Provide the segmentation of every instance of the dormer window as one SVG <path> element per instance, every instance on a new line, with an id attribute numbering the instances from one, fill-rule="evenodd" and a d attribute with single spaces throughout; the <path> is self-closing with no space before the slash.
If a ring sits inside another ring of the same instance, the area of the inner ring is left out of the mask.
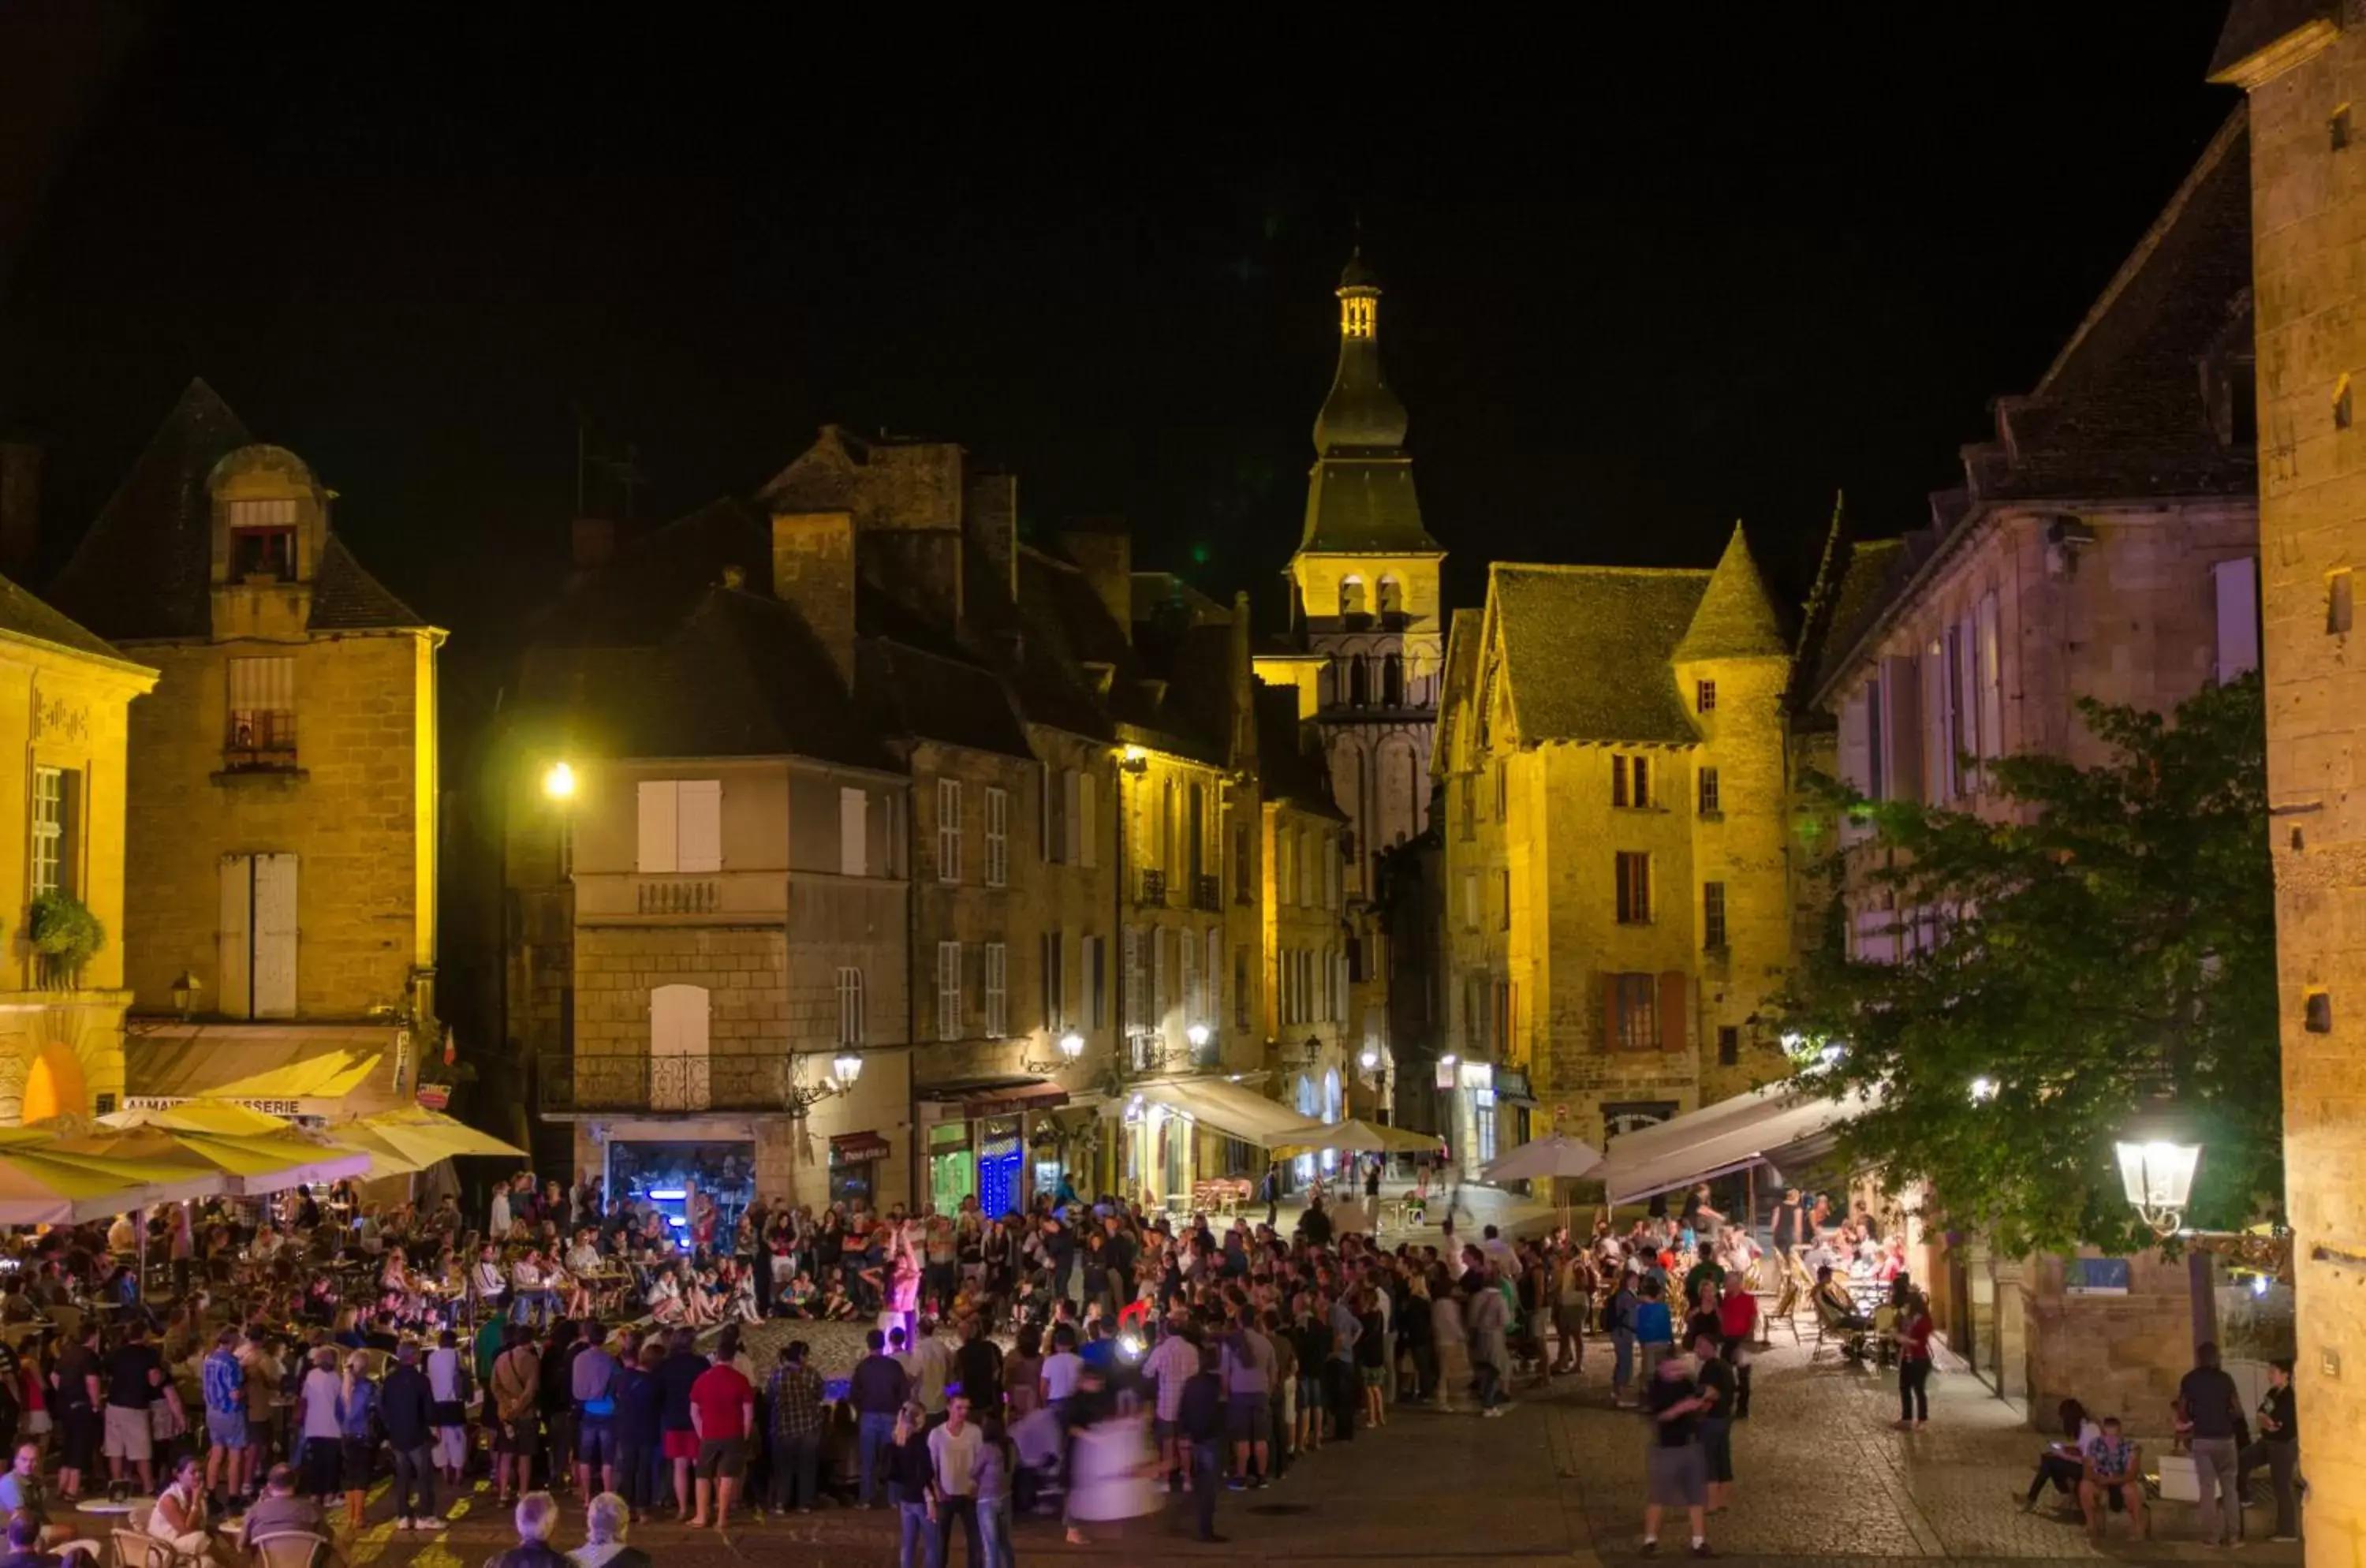
<path id="1" fill-rule="evenodd" d="M 298 579 L 297 504 L 293 498 L 231 501 L 226 505 L 230 548 L 230 575 L 232 581 L 292 581 Z"/>

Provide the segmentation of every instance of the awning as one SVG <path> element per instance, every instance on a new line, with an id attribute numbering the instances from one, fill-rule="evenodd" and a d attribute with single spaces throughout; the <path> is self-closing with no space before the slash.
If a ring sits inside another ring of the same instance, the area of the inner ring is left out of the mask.
<path id="1" fill-rule="evenodd" d="M 294 1030 L 289 1026 L 159 1024 L 126 1041 L 126 1108 L 151 1108 L 193 1099 L 236 1102 L 282 1116 L 356 1114 L 403 1102 L 396 1092 L 393 1025 Z"/>
<path id="2" fill-rule="evenodd" d="M 106 1129 L 38 1146 L 34 1152 L 53 1156 L 90 1156 L 119 1164 L 186 1168 L 190 1179 L 219 1171 L 228 1191 L 246 1196 L 266 1195 L 302 1185 L 365 1176 L 368 1171 L 368 1158 L 361 1151 L 311 1140 L 296 1134 L 238 1135 L 172 1131 L 153 1126 L 118 1130 Z"/>
<path id="3" fill-rule="evenodd" d="M 465 1156 L 524 1158 L 526 1152 L 443 1113 L 414 1106 L 378 1112 L 341 1123 L 332 1123 L 326 1130 L 331 1138 L 340 1137 L 348 1127 L 359 1127 L 385 1141 L 412 1161 L 424 1167 L 447 1156 Z"/>
<path id="4" fill-rule="evenodd" d="M 1259 1148 L 1271 1148 L 1289 1143 L 1305 1126 L 1302 1115 L 1286 1105 L 1220 1078 L 1198 1078 L 1144 1084 L 1140 1090 L 1144 1099 L 1187 1113 L 1234 1138 Z"/>
<path id="5" fill-rule="evenodd" d="M 1867 1108 L 1865 1101 L 1839 1102 L 1809 1096 L 1778 1084 L 1619 1137 L 1611 1147 L 1601 1172 L 1609 1202 L 1630 1201 L 1734 1172 L 1767 1160 L 1800 1157 L 1798 1150 L 1828 1145 L 1831 1134 L 1839 1124 Z"/>
<path id="6" fill-rule="evenodd" d="M 933 1103 L 958 1103 L 968 1119 L 1015 1113 L 1026 1110 L 1045 1110 L 1067 1102 L 1067 1089 L 1057 1082 L 1030 1076 L 1006 1076 L 956 1080 L 919 1088 L 916 1092 L 917 1099 Z"/>
<path id="7" fill-rule="evenodd" d="M 887 1140 L 874 1130 L 859 1133 L 835 1135 L 830 1140 L 830 1157 L 839 1163 L 853 1163 L 885 1158 L 891 1154 L 891 1147 Z"/>

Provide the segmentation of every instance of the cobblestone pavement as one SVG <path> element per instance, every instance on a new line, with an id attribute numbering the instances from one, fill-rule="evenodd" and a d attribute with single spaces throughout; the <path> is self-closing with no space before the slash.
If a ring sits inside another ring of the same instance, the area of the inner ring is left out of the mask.
<path id="1" fill-rule="evenodd" d="M 1021 1559 L 1153 1564 L 1226 1562 L 1327 1568 L 1414 1556 L 1432 1563 L 1529 1562 L 1626 1563 L 1638 1558 L 1646 1429 L 1641 1418 L 1609 1408 L 1606 1355 L 1591 1354 L 1585 1375 L 1559 1381 L 1549 1393 L 1519 1390 L 1517 1405 L 1502 1420 L 1407 1409 L 1384 1427 L 1308 1457 L 1267 1492 L 1222 1495 L 1218 1527 L 1231 1544 L 1201 1547 L 1155 1516 L 1070 1549 L 1049 1522 L 1022 1521 L 1015 1543 Z M 1720 1556 L 1776 1568 L 1809 1564 L 1891 1564 L 1900 1558 L 2015 1564 L 2188 1562 L 2224 1557 L 2195 1541 L 2191 1506 L 2166 1506 L 2151 1542 L 2132 1543 L 2119 1531 L 2099 1551 L 2045 1506 L 2025 1516 L 2018 1506 L 2041 1441 L 1966 1373 L 1934 1378 L 1932 1426 L 1916 1434 L 1889 1431 L 1896 1406 L 1891 1377 L 1809 1357 L 1778 1326 L 1778 1345 L 1757 1364 L 1752 1416 L 1737 1429 L 1735 1506 L 1710 1521 L 1712 1545 Z M 865 1568 L 894 1562 L 893 1515 L 834 1509 L 736 1526 L 726 1541 L 669 1525 L 641 1526 L 633 1537 L 667 1568 L 723 1568 L 733 1562 L 815 1562 Z M 450 1508 L 456 1528 L 430 1544 L 375 1523 L 346 1553 L 354 1568 L 473 1568 L 505 1541 L 505 1522 L 481 1491 Z M 2298 1548 L 2261 1544 L 2241 1553 L 2247 1562 L 2282 1568 L 2299 1562 Z M 580 1500 L 569 1494 L 562 1546 L 580 1540 Z M 1662 1552 L 1684 1558 L 1684 1524 L 1672 1519 Z M 390 1507 L 381 1491 L 370 1508 L 377 1520 Z"/>

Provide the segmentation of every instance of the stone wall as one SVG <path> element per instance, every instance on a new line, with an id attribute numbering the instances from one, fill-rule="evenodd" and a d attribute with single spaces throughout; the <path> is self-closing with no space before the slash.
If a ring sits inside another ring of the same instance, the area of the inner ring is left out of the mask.
<path id="1" fill-rule="evenodd" d="M 2130 1259 L 2130 1291 L 2124 1296 L 2065 1294 L 2063 1259 L 2050 1257 L 2027 1259 L 2021 1275 L 2025 1325 L 2026 1392 L 2033 1427 L 2051 1431 L 2060 1401 L 2077 1397 L 2096 1419 L 2115 1414 L 2136 1434 L 2165 1434 L 2170 1427 L 2169 1405 L 2182 1374 L 2191 1366 L 2194 1343 L 2191 1288 L 2186 1263 L 2150 1253 Z"/>
<path id="2" fill-rule="evenodd" d="M 268 646 L 205 643 L 143 646 L 140 655 L 163 671 L 156 691 L 132 708 L 126 883 L 140 891 L 124 914 L 125 976 L 141 1010 L 171 1010 L 173 981 L 186 970 L 202 983 L 198 1011 L 220 998 L 220 859 L 229 853 L 292 852 L 298 856 L 298 1007 L 299 1017 L 352 1019 L 406 998 L 411 970 L 434 962 L 434 642 L 428 633 L 393 632 Z M 267 652 L 295 659 L 297 772 L 225 773 L 229 658 Z"/>

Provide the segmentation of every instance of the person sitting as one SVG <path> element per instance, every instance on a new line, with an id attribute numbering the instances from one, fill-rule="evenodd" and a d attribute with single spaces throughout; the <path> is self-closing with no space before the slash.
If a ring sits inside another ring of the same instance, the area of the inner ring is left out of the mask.
<path id="1" fill-rule="evenodd" d="M 557 1524 L 559 1509 L 553 1496 L 546 1490 L 524 1494 L 515 1506 L 513 1520 L 520 1543 L 486 1560 L 485 1568 L 574 1568 L 572 1561 L 549 1544 L 549 1538 Z"/>
<path id="2" fill-rule="evenodd" d="M 682 1322 L 687 1314 L 680 1282 L 673 1269 L 667 1267 L 654 1272 L 646 1294 L 646 1300 L 652 1318 L 659 1324 L 670 1325 Z"/>
<path id="3" fill-rule="evenodd" d="M 76 1530 L 52 1519 L 52 1495 L 39 1472 L 40 1444 L 37 1441 L 26 1441 L 17 1448 L 12 1468 L 0 1475 L 0 1510 L 14 1519 L 26 1517 L 35 1527 L 28 1545 L 45 1549 L 76 1537 Z"/>
<path id="4" fill-rule="evenodd" d="M 2080 1505 L 2090 1538 L 2101 1540 L 2110 1510 L 2124 1509 L 2129 1515 L 2132 1532 L 2140 1540 L 2147 1534 L 2144 1510 L 2144 1487 L 2140 1476 L 2141 1445 L 2123 1437 L 2119 1419 L 2115 1416 L 2103 1421 L 2101 1433 L 2084 1455 L 2084 1476 L 2078 1488 Z"/>
<path id="5" fill-rule="evenodd" d="M 2062 1400 L 2057 1410 L 2064 1438 L 2050 1443 L 2039 1458 L 2037 1469 L 2022 1501 L 2022 1512 L 2033 1510 L 2042 1492 L 2049 1483 L 2061 1494 L 2074 1495 L 2085 1475 L 2087 1456 L 2101 1435 L 2101 1427 L 2089 1418 L 2081 1402 L 2074 1398 Z"/>
<path id="6" fill-rule="evenodd" d="M 814 1317 L 817 1296 L 812 1280 L 806 1272 L 799 1269 L 789 1281 L 780 1296 L 777 1304 L 782 1314 L 796 1320 Z"/>
<path id="7" fill-rule="evenodd" d="M 1874 1326 L 1872 1321 L 1857 1311 L 1855 1303 L 1831 1266 L 1827 1265 L 1818 1269 L 1815 1300 L 1820 1315 L 1823 1316 L 1831 1328 L 1850 1333 L 1867 1332 Z"/>
<path id="8" fill-rule="evenodd" d="M 176 1553 L 203 1561 L 212 1561 L 214 1539 L 209 1528 L 199 1459 L 196 1452 L 185 1452 L 175 1464 L 170 1482 L 161 1492 L 146 1520 L 145 1534 L 171 1543 Z"/>
<path id="9" fill-rule="evenodd" d="M 55 1540 L 56 1553 L 44 1550 L 46 1530 L 56 1527 L 45 1527 L 23 1511 L 10 1513 L 6 1527 L 7 1552 L 0 1558 L 0 1568 L 60 1568 L 70 1560 L 96 1563 L 101 1552 L 96 1540 L 62 1539 Z"/>
<path id="10" fill-rule="evenodd" d="M 283 1463 L 275 1465 L 268 1473 L 264 1493 L 249 1507 L 240 1521 L 239 1544 L 242 1551 L 252 1548 L 255 1542 L 276 1535 L 310 1533 L 326 1535 L 323 1515 L 314 1499 L 297 1495 L 297 1473 L 292 1466 Z"/>
<path id="11" fill-rule="evenodd" d="M 631 1510 L 624 1498 L 612 1492 L 604 1492 L 591 1497 L 586 1506 L 586 1543 L 565 1555 L 575 1568 L 654 1568 L 653 1561 L 647 1552 L 625 1542 Z"/>

